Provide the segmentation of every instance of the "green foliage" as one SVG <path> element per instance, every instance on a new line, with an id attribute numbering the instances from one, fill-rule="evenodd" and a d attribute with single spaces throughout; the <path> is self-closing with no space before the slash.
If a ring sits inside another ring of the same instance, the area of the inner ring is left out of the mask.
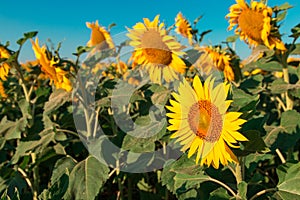
<path id="1" fill-rule="evenodd" d="M 132 62 L 132 58 L 125 60 L 121 69 L 122 52 L 132 44 L 127 38 L 113 49 L 104 50 L 99 47 L 79 46 L 73 54 L 77 58 L 73 60 L 59 55 L 61 44 L 47 49 L 43 58 L 50 62 L 31 62 L 22 65 L 18 59 L 24 44 L 38 35 L 36 31 L 26 33 L 16 43 L 20 46 L 15 50 L 10 49 L 9 42 L 0 46 L 11 55 L 2 59 L 0 51 L 0 64 L 8 64 L 10 68 L 7 80 L 2 80 L 5 95 L 0 92 L 0 194 L 1 200 L 38 199 L 46 200 L 55 199 L 163 199 L 167 200 L 174 199 L 300 199 L 300 165 L 299 161 L 300 133 L 300 61 L 300 43 L 297 41 L 300 35 L 300 24 L 292 27 L 290 35 L 292 42 L 284 42 L 287 51 L 268 47 L 260 41 L 249 57 L 243 60 L 235 50 L 235 43 L 241 36 L 235 35 L 227 37 L 223 43 L 225 48 L 220 45 L 210 45 L 224 53 L 224 57 L 216 62 L 213 75 L 218 74 L 220 81 L 226 74 L 226 70 L 233 70 L 234 76 L 227 99 L 233 101 L 226 112 L 240 112 L 245 121 L 237 131 L 249 140 L 229 145 L 225 140 L 226 152 L 221 143 L 218 149 L 214 149 L 214 156 L 226 153 L 226 158 L 220 156 L 220 160 L 230 158 L 235 161 L 216 169 L 212 166 L 202 166 L 195 162 L 196 154 L 188 158 L 188 152 L 179 152 L 180 144 L 174 142 L 170 135 L 175 132 L 168 129 L 170 117 L 165 117 L 170 111 L 165 107 L 173 103 L 169 100 L 176 98 L 170 94 L 177 90 L 180 83 L 185 77 L 190 85 L 195 75 L 200 75 L 203 82 L 207 74 L 202 68 L 195 65 L 200 57 L 206 55 L 203 49 L 199 51 L 199 46 L 203 40 L 212 30 L 199 30 L 196 26 L 203 16 L 199 16 L 193 22 L 191 31 L 193 43 L 189 48 L 183 48 L 184 54 L 180 59 L 186 64 L 186 71 L 179 79 L 164 84 L 150 83 L 147 68 Z M 288 3 L 273 7 L 271 36 L 267 36 L 270 43 L 280 39 L 279 28 L 288 15 L 288 10 L 293 7 Z M 235 141 L 236 133 L 224 131 L 218 139 L 223 140 L 225 132 L 228 140 Z M 67 91 L 61 87 L 68 79 L 74 91 Z M 135 173 L 136 166 L 143 166 L 144 173 Z M 229 69 L 222 66 L 227 59 L 230 64 Z M 180 155 L 178 159 L 173 158 L 171 150 Z M 175 25 L 165 28 L 169 35 Z M 117 24 L 113 23 L 108 26 L 108 31 Z M 181 112 L 189 112 L 188 108 L 183 108 Z M 156 73 L 153 67 L 149 73 Z M 154 68 L 167 69 L 162 66 Z M 79 119 L 76 124 L 75 115 Z M 225 124 L 221 124 L 223 132 Z M 87 59 L 82 61 L 85 54 Z M 215 58 L 217 54 L 209 58 Z M 164 164 L 163 170 L 160 165 Z"/>

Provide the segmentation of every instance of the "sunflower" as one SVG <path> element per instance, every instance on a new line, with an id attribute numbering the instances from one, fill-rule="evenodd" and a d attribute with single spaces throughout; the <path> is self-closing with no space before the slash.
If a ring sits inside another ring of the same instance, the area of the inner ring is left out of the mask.
<path id="1" fill-rule="evenodd" d="M 151 81 L 155 83 L 161 84 L 163 78 L 167 83 L 178 78 L 178 73 L 184 73 L 186 68 L 185 63 L 178 57 L 184 55 L 184 52 L 181 51 L 183 47 L 177 42 L 173 36 L 167 35 L 167 31 L 165 30 L 164 23 L 159 23 L 159 15 L 157 15 L 152 22 L 148 18 L 144 18 L 144 23 L 139 22 L 134 26 L 132 30 L 128 28 L 129 34 L 126 35 L 131 39 L 130 45 L 134 47 L 134 53 L 132 58 L 134 62 L 140 65 L 148 71 Z"/>
<path id="2" fill-rule="evenodd" d="M 1 62 L 0 60 L 0 79 L 5 80 L 6 80 L 6 78 L 9 72 L 10 66 L 9 64 L 4 61 L 5 62 Z M 6 59 L 10 57 L 10 53 L 9 52 L 4 46 L 0 46 L 0 59 Z"/>
<path id="3" fill-rule="evenodd" d="M 175 100 L 170 100 L 171 106 L 165 106 L 172 112 L 167 114 L 170 125 L 168 126 L 168 130 L 175 131 L 171 136 L 171 138 L 177 138 L 176 142 L 180 142 L 183 146 L 181 150 L 183 152 L 189 149 L 188 157 L 190 157 L 196 153 L 196 164 L 200 161 L 200 165 L 211 165 L 215 168 L 219 168 L 220 163 L 225 166 L 230 162 L 239 162 L 229 147 L 238 148 L 240 146 L 235 144 L 239 141 L 248 141 L 239 131 L 240 127 L 246 120 L 240 119 L 242 113 L 236 112 L 226 112 L 232 101 L 230 100 L 226 100 L 230 85 L 226 83 L 219 83 L 214 88 L 214 80 L 209 76 L 203 84 L 201 82 L 198 76 L 194 76 L 193 89 L 185 79 L 178 87 L 178 93 L 173 92 L 172 95 Z"/>
<path id="4" fill-rule="evenodd" d="M 0 97 L 5 98 L 9 97 L 8 96 L 5 91 L 5 89 L 2 81 L 0 81 Z"/>
<path id="5" fill-rule="evenodd" d="M 53 81 L 54 83 L 55 87 L 64 89 L 67 91 L 71 91 L 72 89 L 72 85 L 70 81 L 66 76 L 67 72 L 58 67 L 54 66 L 60 62 L 57 60 L 55 61 L 54 57 L 50 58 L 49 53 L 47 50 L 46 46 L 40 47 L 38 43 L 38 38 L 36 38 L 35 43 L 32 39 L 31 41 L 33 50 L 38 61 L 38 62 L 41 66 L 41 70 L 50 80 L 50 85 Z"/>
<path id="6" fill-rule="evenodd" d="M 273 24 L 271 24 L 272 20 L 272 13 L 273 13 L 272 9 L 261 2 L 252 1 L 250 6 L 243 0 L 236 0 L 237 4 L 232 5 L 230 8 L 230 13 L 226 15 L 226 18 L 229 18 L 229 24 L 228 30 L 232 30 L 234 26 L 238 26 L 235 30 L 236 34 L 240 35 L 241 40 L 243 40 L 248 44 L 252 46 L 256 46 L 260 44 L 264 44 L 266 46 L 270 49 L 274 49 L 274 47 L 280 50 L 285 51 L 286 49 L 284 44 L 278 36 L 279 34 Z"/>
<path id="7" fill-rule="evenodd" d="M 197 49 L 201 52 L 203 53 L 197 62 L 196 66 L 201 69 L 207 74 L 215 67 L 216 68 L 220 71 L 223 71 L 225 79 L 229 81 L 234 81 L 235 76 L 232 68 L 230 63 L 231 57 L 223 50 L 218 46 L 219 47 L 215 47 L 210 46 L 206 47 L 198 47 Z M 212 64 L 203 64 L 206 62 L 210 62 Z"/>
<path id="8" fill-rule="evenodd" d="M 179 34 L 180 34 L 184 37 L 188 38 L 188 40 L 191 46 L 193 42 L 193 38 L 192 29 L 190 23 L 184 17 L 181 12 L 179 12 L 176 17 L 175 20 L 175 24 L 176 28 L 175 31 Z"/>
<path id="9" fill-rule="evenodd" d="M 101 26 L 99 26 L 98 20 L 94 23 L 86 22 L 86 26 L 91 29 L 91 34 L 90 39 L 87 44 L 87 46 L 91 47 L 96 46 L 96 49 L 99 49 L 114 48 L 114 44 L 109 32 L 103 27 Z"/>

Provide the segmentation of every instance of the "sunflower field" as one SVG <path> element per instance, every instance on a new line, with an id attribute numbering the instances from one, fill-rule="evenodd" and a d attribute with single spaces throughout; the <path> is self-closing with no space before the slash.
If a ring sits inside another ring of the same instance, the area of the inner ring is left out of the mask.
<path id="1" fill-rule="evenodd" d="M 282 199 L 286 200 L 300 199 L 300 79 L 300 24 L 290 28 L 286 42 L 280 28 L 292 6 L 287 3 L 271 7 L 264 1 L 254 1 L 236 0 L 224 17 L 228 22 L 228 31 L 233 34 L 220 44 L 205 45 L 204 38 L 209 38 L 210 30 L 203 30 L 197 27 L 200 17 L 191 22 L 180 11 L 168 27 L 159 14 L 152 18 L 144 18 L 131 27 L 126 27 L 126 32 L 113 37 L 110 32 L 114 24 L 104 28 L 99 21 L 85 23 L 91 34 L 86 46 L 80 46 L 72 53 L 76 59 L 67 58 L 60 54 L 61 43 L 51 46 L 38 40 L 38 32 L 27 32 L 17 41 L 18 49 L 12 49 L 9 41 L 0 44 L 0 200 L 37 199 L 47 200 L 52 199 L 109 199 L 131 200 L 136 199 L 170 200 L 177 199 Z M 32 61 L 20 62 L 24 44 L 30 44 L 35 57 Z M 245 43 L 252 52 L 243 60 L 235 47 L 238 41 Z"/>

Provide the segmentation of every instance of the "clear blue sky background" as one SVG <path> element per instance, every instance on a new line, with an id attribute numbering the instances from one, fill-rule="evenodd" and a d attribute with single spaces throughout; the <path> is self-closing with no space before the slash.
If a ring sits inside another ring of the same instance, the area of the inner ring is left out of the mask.
<path id="1" fill-rule="evenodd" d="M 4 44 L 7 40 L 11 42 L 11 49 L 17 50 L 16 40 L 21 37 L 24 32 L 35 31 L 39 31 L 38 36 L 41 44 L 45 43 L 49 37 L 54 44 L 62 41 L 61 55 L 64 57 L 73 58 L 72 53 L 76 51 L 76 46 L 85 45 L 90 36 L 90 31 L 84 23 L 99 20 L 99 23 L 106 27 L 111 23 L 116 23 L 117 25 L 111 29 L 111 34 L 115 35 L 126 30 L 124 26 L 131 27 L 137 22 L 142 21 L 142 18 L 147 17 L 152 20 L 156 14 L 160 14 L 160 19 L 170 25 L 174 23 L 174 18 L 180 10 L 188 20 L 192 21 L 200 15 L 204 16 L 197 25 L 201 32 L 212 28 L 213 32 L 207 35 L 204 42 L 207 44 L 217 44 L 225 40 L 227 36 L 233 35 L 233 31 L 227 32 L 228 23 L 225 17 L 231 4 L 235 4 L 235 0 L 153 0 L 130 0 L 82 1 L 75 0 L 73 1 L 56 0 L 48 1 L 39 1 L 35 0 L 29 1 L 20 1 L 2 0 L 0 4 L 0 42 Z M 287 0 L 294 8 L 290 9 L 281 29 L 281 33 L 285 34 L 284 40 L 288 42 L 288 36 L 291 28 L 300 22 L 300 0 Z M 29 60 L 34 58 L 30 42 L 27 42 L 21 54 L 21 61 Z M 242 58 L 249 55 L 249 50 L 243 42 L 237 42 L 237 49 Z M 287 1 L 275 0 L 269 0 L 268 5 L 272 6 L 281 4 Z"/>

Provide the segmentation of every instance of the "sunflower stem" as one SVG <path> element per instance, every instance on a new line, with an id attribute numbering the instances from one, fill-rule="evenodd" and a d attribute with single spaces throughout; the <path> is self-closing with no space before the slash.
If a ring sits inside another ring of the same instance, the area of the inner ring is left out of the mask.
<path id="1" fill-rule="evenodd" d="M 229 187 L 229 186 L 222 182 L 216 179 L 209 177 L 209 180 L 216 183 L 220 185 L 226 189 L 235 197 L 238 195 Z"/>
<path id="2" fill-rule="evenodd" d="M 235 173 L 236 177 L 237 185 L 243 181 L 243 177 L 242 168 L 243 163 L 237 163 L 236 166 Z"/>
<path id="3" fill-rule="evenodd" d="M 278 148 L 275 150 L 278 155 L 280 159 L 283 164 L 287 162 L 286 161 L 280 150 Z"/>
<path id="4" fill-rule="evenodd" d="M 264 190 L 263 190 L 257 193 L 249 199 L 252 200 L 253 200 L 264 194 L 268 193 L 269 192 L 275 192 L 278 190 L 275 188 L 269 188 Z"/>
<path id="5" fill-rule="evenodd" d="M 293 108 L 293 101 L 288 94 L 288 90 L 286 93 L 285 91 L 286 101 L 286 106 L 287 110 L 292 110 Z M 285 82 L 289 84 L 289 75 L 287 66 L 284 66 L 283 71 L 283 77 Z"/>

